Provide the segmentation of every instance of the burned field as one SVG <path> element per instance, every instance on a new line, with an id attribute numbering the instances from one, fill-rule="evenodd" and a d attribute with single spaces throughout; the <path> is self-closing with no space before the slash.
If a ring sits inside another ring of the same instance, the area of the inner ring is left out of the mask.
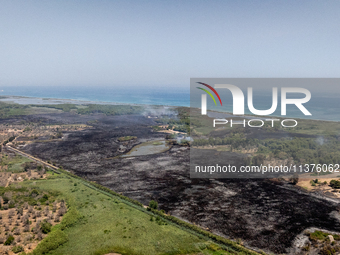
<path id="1" fill-rule="evenodd" d="M 287 184 L 277 183 L 266 180 L 242 179 L 190 179 L 189 173 L 190 149 L 185 146 L 174 145 L 167 151 L 157 154 L 123 158 L 117 157 L 127 152 L 134 146 L 143 142 L 164 139 L 166 134 L 153 131 L 154 120 L 140 115 L 107 116 L 98 114 L 90 115 L 81 115 L 69 113 L 57 113 L 45 115 L 26 116 L 26 121 L 57 125 L 76 124 L 86 124 L 92 126 L 86 129 L 63 132 L 63 139 L 47 142 L 33 142 L 28 144 L 20 149 L 30 154 L 64 167 L 78 175 L 101 184 L 147 205 L 153 199 L 159 202 L 160 208 L 171 214 L 206 228 L 215 233 L 234 239 L 241 239 L 245 245 L 277 253 L 284 253 L 292 245 L 293 239 L 306 228 L 315 227 L 332 231 L 340 231 L 340 223 L 334 216 L 339 209 L 336 204 L 313 197 L 306 193 L 295 190 Z M 242 159 L 242 155 L 236 152 L 225 152 L 226 160 Z M 138 138 L 120 142 L 119 137 L 133 136 Z M 10 119 L 12 124 L 23 120 Z"/>

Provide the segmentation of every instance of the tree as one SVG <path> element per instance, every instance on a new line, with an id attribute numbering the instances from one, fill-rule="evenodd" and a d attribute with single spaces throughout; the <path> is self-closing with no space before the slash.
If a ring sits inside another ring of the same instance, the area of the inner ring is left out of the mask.
<path id="1" fill-rule="evenodd" d="M 153 209 L 157 210 L 158 208 L 158 203 L 156 201 L 152 200 L 149 202 L 149 206 L 152 210 Z"/>

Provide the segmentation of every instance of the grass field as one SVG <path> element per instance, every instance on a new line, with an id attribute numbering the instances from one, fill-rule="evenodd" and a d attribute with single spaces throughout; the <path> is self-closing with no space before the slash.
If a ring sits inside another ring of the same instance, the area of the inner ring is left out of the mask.
<path id="1" fill-rule="evenodd" d="M 118 200 L 111 198 L 84 185 L 82 183 L 63 174 L 53 174 L 46 180 L 26 181 L 20 184 L 24 187 L 34 188 L 59 194 L 58 199 L 66 199 L 69 210 L 61 224 L 54 227 L 50 235 L 53 236 L 53 232 L 60 232 L 61 226 L 68 225 L 63 231 L 69 240 L 47 254 L 77 254 L 81 255 L 90 254 L 106 254 L 112 252 L 116 252 L 122 254 L 177 254 L 230 254 L 222 250 L 215 244 L 206 241 L 194 235 L 175 226 L 168 224 L 161 220 L 142 212 L 123 203 Z M 70 225 L 66 222 L 71 218 Z M 44 241 L 39 246 L 45 246 Z M 35 251 L 39 251 L 39 247 Z"/>

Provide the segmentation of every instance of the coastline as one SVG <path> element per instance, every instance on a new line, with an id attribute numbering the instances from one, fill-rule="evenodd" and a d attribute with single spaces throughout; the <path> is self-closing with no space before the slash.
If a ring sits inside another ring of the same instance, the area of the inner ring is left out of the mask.
<path id="1" fill-rule="evenodd" d="M 85 105 L 89 104 L 108 105 L 123 105 L 155 107 L 160 107 L 162 106 L 170 108 L 183 107 L 191 108 L 190 106 L 174 105 L 170 105 L 148 104 L 126 103 L 119 102 L 99 101 L 87 100 L 73 99 L 61 98 L 39 97 L 22 96 L 10 95 L 0 95 L 0 102 L 9 103 L 14 103 L 23 105 L 27 105 L 62 104 L 66 104 Z M 223 114 L 227 115 L 226 119 L 232 117 L 239 118 L 243 117 L 247 118 L 271 118 L 276 117 L 281 119 L 284 117 L 275 115 L 270 115 L 270 117 L 266 116 L 257 116 L 249 114 L 245 114 L 241 116 L 236 116 L 231 113 L 226 111 L 224 112 L 213 110 L 208 110 L 212 114 Z M 340 120 L 328 120 L 313 118 L 314 119 L 308 118 L 293 118 L 297 120 L 308 121 L 320 121 L 332 123 L 332 122 L 336 123 L 340 123 Z"/>

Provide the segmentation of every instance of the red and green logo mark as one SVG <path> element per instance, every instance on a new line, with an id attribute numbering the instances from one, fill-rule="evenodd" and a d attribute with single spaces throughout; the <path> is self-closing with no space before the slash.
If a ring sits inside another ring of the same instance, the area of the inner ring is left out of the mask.
<path id="1" fill-rule="evenodd" d="M 220 97 L 219 95 L 213 87 L 207 84 L 200 82 L 196 82 L 198 83 L 205 86 L 211 90 L 218 98 L 221 105 L 222 107 L 222 102 Z M 206 89 L 200 87 L 196 87 L 201 90 L 202 90 L 208 94 L 213 100 L 215 104 L 216 105 L 217 105 L 216 101 L 214 97 L 211 92 Z"/>

